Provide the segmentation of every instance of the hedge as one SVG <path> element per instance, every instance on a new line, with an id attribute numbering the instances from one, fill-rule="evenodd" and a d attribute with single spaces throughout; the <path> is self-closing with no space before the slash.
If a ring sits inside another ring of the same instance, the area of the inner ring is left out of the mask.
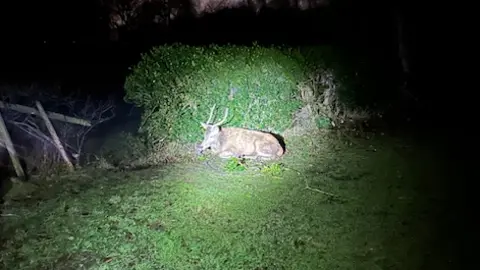
<path id="1" fill-rule="evenodd" d="M 225 108 L 230 109 L 226 125 L 282 133 L 291 123 L 293 113 L 301 107 L 301 102 L 297 96 L 297 84 L 306 79 L 307 63 L 298 50 L 284 47 L 238 46 L 218 46 L 200 47 L 177 44 L 156 47 L 143 56 L 126 80 L 125 87 L 126 93 L 125 100 L 144 109 L 141 130 L 153 141 L 165 138 L 182 142 L 194 142 L 202 139 L 203 131 L 199 122 L 207 121 L 211 106 L 216 105 L 216 121 L 221 120 Z"/>

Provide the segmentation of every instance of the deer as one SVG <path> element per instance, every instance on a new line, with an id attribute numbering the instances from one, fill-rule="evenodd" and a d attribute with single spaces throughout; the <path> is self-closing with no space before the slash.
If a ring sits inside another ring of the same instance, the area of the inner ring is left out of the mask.
<path id="1" fill-rule="evenodd" d="M 261 131 L 232 127 L 221 127 L 226 122 L 228 115 L 228 108 L 225 109 L 225 113 L 223 119 L 217 123 L 211 124 L 213 115 L 216 105 L 213 105 L 210 111 L 210 115 L 206 123 L 201 122 L 201 125 L 205 130 L 203 142 L 199 146 L 198 151 L 201 155 L 205 150 L 210 149 L 214 154 L 221 158 L 230 158 L 234 157 L 239 158 L 263 160 L 270 160 L 277 159 L 283 156 L 284 150 L 280 142 L 275 136 L 270 133 Z"/>

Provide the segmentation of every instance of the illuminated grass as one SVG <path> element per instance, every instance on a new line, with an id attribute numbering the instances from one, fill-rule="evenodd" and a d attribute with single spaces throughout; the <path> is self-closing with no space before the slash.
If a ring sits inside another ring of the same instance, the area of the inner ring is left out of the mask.
<path id="1" fill-rule="evenodd" d="M 124 172 L 85 170 L 67 178 L 43 185 L 33 193 L 33 197 L 8 203 L 3 212 L 16 215 L 2 217 L 2 234 L 1 267 L 7 269 L 420 269 L 424 254 L 433 232 L 417 236 L 418 232 L 427 230 L 430 221 L 424 217 L 428 199 L 419 180 L 429 172 L 425 161 L 421 167 L 416 161 L 425 160 L 423 155 L 394 151 L 394 142 L 383 140 L 359 141 L 352 145 L 330 141 L 325 138 L 290 141 L 289 155 L 283 160 L 286 170 L 278 176 L 265 175 L 259 171 L 225 172 L 214 162 L 211 167 L 202 162 L 176 165 L 159 169 Z"/>

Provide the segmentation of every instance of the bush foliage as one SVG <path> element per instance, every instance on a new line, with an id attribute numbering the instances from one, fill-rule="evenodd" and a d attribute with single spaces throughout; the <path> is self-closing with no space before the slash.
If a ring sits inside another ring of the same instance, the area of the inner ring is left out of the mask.
<path id="1" fill-rule="evenodd" d="M 126 80 L 126 101 L 131 102 L 144 109 L 143 121 L 141 129 L 152 142 L 164 139 L 186 142 L 193 142 L 201 140 L 203 133 L 200 123 L 207 121 L 212 106 L 216 105 L 214 121 L 219 121 L 223 116 L 224 108 L 230 109 L 226 125 L 246 128 L 257 129 L 279 133 L 286 129 L 291 124 L 292 114 L 301 107 L 301 102 L 297 96 L 297 84 L 305 79 L 307 68 L 306 61 L 297 50 L 277 47 L 263 47 L 256 45 L 250 47 L 236 46 L 221 46 L 198 47 L 176 44 L 157 47 L 144 56 Z"/>

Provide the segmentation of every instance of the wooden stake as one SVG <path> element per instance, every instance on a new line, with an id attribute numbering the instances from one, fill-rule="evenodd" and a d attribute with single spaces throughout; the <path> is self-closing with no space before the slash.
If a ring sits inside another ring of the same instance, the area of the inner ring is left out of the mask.
<path id="1" fill-rule="evenodd" d="M 36 101 L 36 105 L 39 112 L 44 121 L 49 132 L 55 144 L 61 155 L 68 167 L 69 171 L 74 171 L 74 167 L 70 160 L 69 159 L 61 142 L 52 124 L 45 111 L 43 107 L 39 101 Z"/>
<path id="2" fill-rule="evenodd" d="M 91 126 L 90 122 L 86 120 L 63 115 L 58 113 L 50 112 L 46 112 L 49 118 L 61 121 L 84 126 Z M 19 112 L 27 114 L 32 114 L 37 115 L 40 113 L 35 109 L 30 107 L 17 104 L 13 104 L 7 103 L 0 101 L 0 108 L 18 111 Z"/>
<path id="3" fill-rule="evenodd" d="M 4 143 L 3 145 L 7 150 L 9 154 L 10 159 L 14 167 L 17 177 L 22 180 L 25 180 L 25 173 L 21 165 L 17 154 L 8 132 L 3 118 L 1 112 L 0 115 L 0 138 Z"/>

